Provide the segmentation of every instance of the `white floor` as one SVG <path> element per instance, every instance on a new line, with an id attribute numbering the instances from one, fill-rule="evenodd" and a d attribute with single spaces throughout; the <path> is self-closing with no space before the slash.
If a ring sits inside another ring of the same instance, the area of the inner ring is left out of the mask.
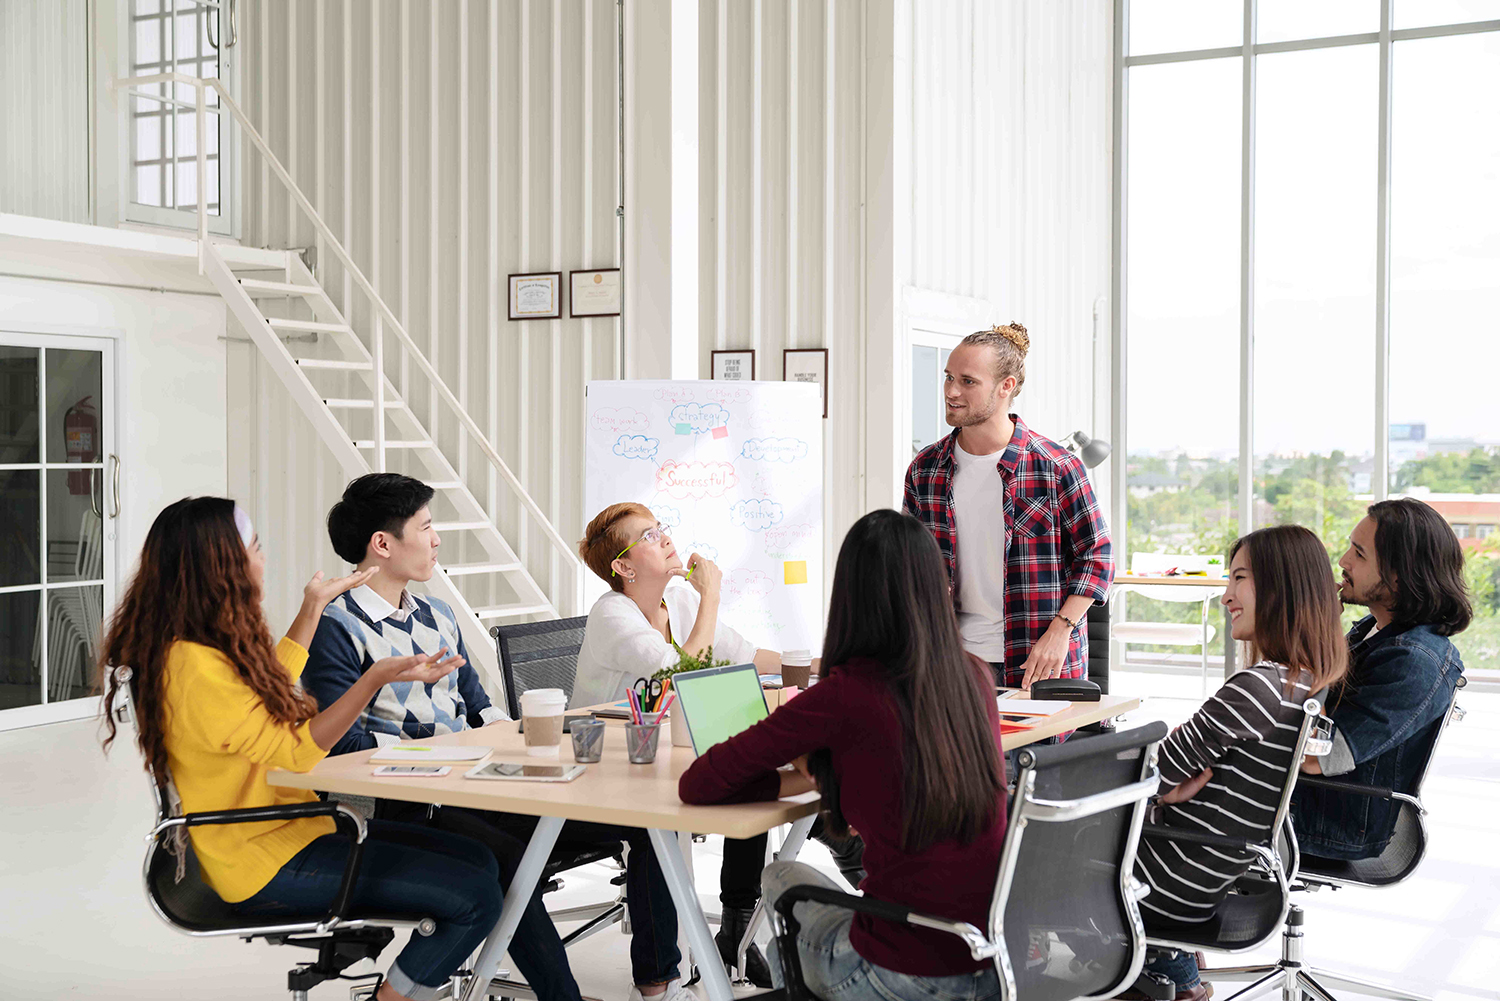
<path id="1" fill-rule="evenodd" d="M 229 941 L 196 941 L 170 932 L 149 910 L 140 891 L 139 866 L 150 817 L 149 795 L 132 749 L 121 747 L 102 763 L 94 723 L 85 721 L 0 734 L 0 999 L 43 999 L 80 997 L 273 999 L 284 997 L 284 976 L 301 951 Z M 1378 979 L 1446 1000 L 1500 998 L 1500 694 L 1474 694 L 1462 697 L 1469 718 L 1450 730 L 1426 790 L 1433 845 L 1418 874 L 1402 886 L 1380 891 L 1345 890 L 1306 895 L 1308 962 Z M 625 998 L 629 984 L 628 940 L 613 928 L 588 939 L 569 954 L 583 994 L 611 1001 Z M 1196 707 L 1197 680 L 1136 675 L 1116 679 L 1113 688 L 1151 696 L 1131 720 L 1158 718 L 1177 723 Z M 598 866 L 569 875 L 566 889 L 547 898 L 557 908 L 606 898 L 612 869 Z M 712 838 L 695 851 L 700 891 L 706 905 L 717 910 L 718 842 Z M 836 875 L 825 849 L 813 842 L 802 857 Z M 324 985 L 312 994 L 327 1001 L 347 997 L 343 985 Z M 1274 946 L 1249 958 L 1274 960 Z"/>

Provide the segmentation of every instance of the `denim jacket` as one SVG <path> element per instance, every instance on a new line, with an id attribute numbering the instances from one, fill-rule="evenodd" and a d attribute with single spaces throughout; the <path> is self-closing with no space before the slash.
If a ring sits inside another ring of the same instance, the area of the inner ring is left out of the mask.
<path id="1" fill-rule="evenodd" d="M 1369 615 L 1349 630 L 1350 671 L 1346 682 L 1330 694 L 1328 712 L 1354 761 L 1354 770 L 1334 777 L 1412 794 L 1423 771 L 1464 667 L 1452 642 L 1428 625 L 1390 626 L 1367 639 L 1375 620 Z M 1298 786 L 1292 802 L 1294 828 L 1302 850 L 1318 857 L 1348 860 L 1378 856 L 1393 835 L 1399 802 Z"/>

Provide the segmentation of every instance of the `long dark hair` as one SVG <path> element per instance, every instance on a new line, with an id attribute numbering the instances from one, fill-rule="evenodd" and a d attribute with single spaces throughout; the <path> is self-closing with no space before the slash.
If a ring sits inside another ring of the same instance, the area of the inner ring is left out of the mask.
<path id="1" fill-rule="evenodd" d="M 219 649 L 263 702 L 271 717 L 289 725 L 299 724 L 317 713 L 316 701 L 293 685 L 287 670 L 279 664 L 262 611 L 260 591 L 250 575 L 249 557 L 234 522 L 234 501 L 224 498 L 202 497 L 182 499 L 161 511 L 148 533 L 137 570 L 114 614 L 99 661 L 100 687 L 105 689 L 105 750 L 117 736 L 117 722 L 110 711 L 120 685 L 113 668 L 129 665 L 139 744 L 147 769 L 159 784 L 167 776 L 165 678 L 168 649 L 179 639 Z"/>
<path id="2" fill-rule="evenodd" d="M 1311 673 L 1310 691 L 1317 692 L 1342 679 L 1348 668 L 1348 649 L 1340 620 L 1341 607 L 1326 548 L 1315 534 L 1302 526 L 1288 525 L 1259 529 L 1238 539 L 1228 551 L 1231 562 L 1243 550 L 1254 581 L 1254 653 L 1257 659 L 1267 659 L 1294 670 L 1287 687 L 1294 685 L 1296 668 Z"/>
<path id="3" fill-rule="evenodd" d="M 1469 627 L 1473 613 L 1464 577 L 1464 556 L 1454 530 L 1435 509 L 1417 499 L 1404 498 L 1380 501 L 1370 506 L 1367 513 L 1375 522 L 1375 547 L 1382 586 L 1393 596 L 1392 620 L 1401 625 L 1429 624 L 1441 635 L 1454 635 Z"/>
<path id="4" fill-rule="evenodd" d="M 842 544 L 833 581 L 821 672 L 861 657 L 883 664 L 904 732 L 903 777 L 905 807 L 901 839 L 903 850 L 917 853 L 940 839 L 971 843 L 993 820 L 1005 793 L 1004 772 L 987 709 L 995 696 L 962 648 L 941 555 L 931 533 L 915 518 L 893 510 L 878 510 L 855 522 Z M 837 782 L 827 750 L 812 755 L 809 764 L 823 791 L 827 826 L 838 837 L 849 832 L 838 804 Z"/>

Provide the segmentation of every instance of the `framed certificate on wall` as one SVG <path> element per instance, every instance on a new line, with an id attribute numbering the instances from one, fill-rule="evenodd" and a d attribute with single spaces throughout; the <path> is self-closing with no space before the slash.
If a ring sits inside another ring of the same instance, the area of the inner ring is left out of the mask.
<path id="1" fill-rule="evenodd" d="M 587 317 L 609 317 L 621 315 L 621 272 L 617 267 L 590 271 L 570 271 L 570 318 Z"/>
<path id="2" fill-rule="evenodd" d="M 561 272 L 545 273 L 509 274 L 508 320 L 561 319 Z"/>
<path id="3" fill-rule="evenodd" d="M 785 349 L 784 354 L 783 381 L 815 383 L 819 385 L 822 395 L 824 419 L 828 416 L 827 374 L 828 370 L 828 349 Z"/>
<path id="4" fill-rule="evenodd" d="M 755 352 L 751 350 L 713 350 L 711 354 L 711 379 L 722 381 L 755 381 Z"/>

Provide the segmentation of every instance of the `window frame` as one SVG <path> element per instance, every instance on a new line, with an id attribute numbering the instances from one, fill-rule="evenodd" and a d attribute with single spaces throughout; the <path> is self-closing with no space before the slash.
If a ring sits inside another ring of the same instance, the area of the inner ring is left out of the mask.
<path id="1" fill-rule="evenodd" d="M 0 343 L 10 346 L 37 348 L 45 356 L 46 349 L 97 351 L 101 354 L 100 434 L 103 478 L 117 473 L 124 458 L 125 440 L 118 431 L 121 412 L 121 344 L 111 331 L 30 323 L 23 325 L 0 324 Z M 92 696 L 0 709 L 0 733 L 40 725 L 96 717 L 100 714 L 101 696 Z M 103 548 L 105 561 L 102 582 L 102 618 L 99 635 L 102 643 L 106 625 L 118 596 L 120 511 L 110 514 L 113 498 L 106 488 L 103 505 L 105 511 Z M 46 596 L 52 591 L 89 585 L 78 581 L 47 582 L 46 559 L 41 560 L 39 585 L 20 585 L 5 590 L 10 593 L 34 590 L 42 592 L 45 609 Z M 48 462 L 44 449 L 38 456 L 38 463 L 22 463 L 7 468 L 40 468 L 44 498 L 46 471 L 78 469 L 78 464 Z M 40 370 L 38 403 L 44 442 L 46 430 L 45 363 Z M 41 529 L 45 536 L 45 505 Z M 117 457 L 113 466 L 107 461 L 110 455 Z"/>
<path id="2" fill-rule="evenodd" d="M 124 106 L 120 121 L 118 162 L 121 222 L 180 230 L 197 231 L 196 203 L 183 209 L 146 205 L 135 201 L 136 162 L 134 156 L 137 100 L 171 102 L 186 110 L 194 106 L 170 97 L 154 98 L 132 90 L 119 93 Z M 205 114 L 210 121 L 219 119 L 219 215 L 209 215 L 208 231 L 215 235 L 236 238 L 240 235 L 241 173 L 239 130 L 230 126 L 224 117 L 229 113 L 219 105 L 210 105 Z M 176 17 L 185 12 L 179 8 L 205 8 L 218 11 L 219 64 L 217 77 L 231 94 L 238 94 L 237 28 L 229 27 L 238 16 L 236 0 L 160 0 L 172 12 L 147 16 Z M 122 76 L 146 75 L 150 72 L 163 72 L 176 65 L 175 51 L 169 61 L 164 50 L 160 66 L 137 74 L 134 58 L 134 36 L 137 17 L 133 0 L 121 4 L 118 46 L 120 65 L 126 68 Z M 193 163 L 193 159 L 165 160 L 167 137 L 165 127 L 162 136 L 164 171 L 168 163 Z"/>
<path id="3" fill-rule="evenodd" d="M 1392 25 L 1395 0 L 1380 0 L 1379 31 L 1265 43 L 1255 42 L 1258 0 L 1242 0 L 1243 31 L 1241 45 L 1130 56 L 1128 52 L 1129 0 L 1114 0 L 1111 304 L 1112 385 L 1111 434 L 1119 449 L 1128 454 L 1127 402 L 1128 334 L 1126 319 L 1128 134 L 1128 70 L 1135 66 L 1229 58 L 1241 59 L 1240 287 L 1239 292 L 1239 486 L 1237 509 L 1242 532 L 1254 528 L 1254 222 L 1256 109 L 1255 90 L 1258 55 L 1375 43 L 1378 47 L 1377 229 L 1374 346 L 1375 352 L 1374 467 L 1370 478 L 1374 501 L 1390 496 L 1390 185 L 1393 76 L 1391 70 L 1395 42 L 1500 31 L 1500 19 L 1396 29 Z M 1117 554 L 1127 552 L 1128 514 L 1128 462 L 1111 463 L 1112 520 Z"/>

